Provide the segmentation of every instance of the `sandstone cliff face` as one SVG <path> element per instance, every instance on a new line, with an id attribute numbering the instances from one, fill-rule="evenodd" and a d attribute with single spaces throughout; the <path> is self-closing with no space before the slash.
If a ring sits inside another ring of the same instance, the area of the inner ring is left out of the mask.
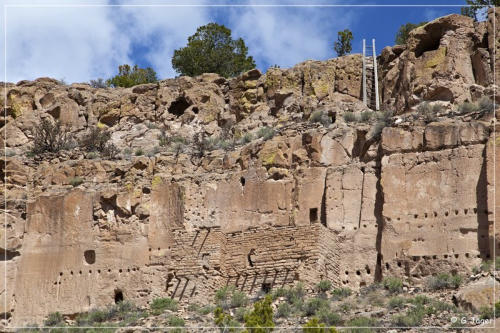
<path id="1" fill-rule="evenodd" d="M 493 9 L 489 13 L 489 20 L 484 22 L 475 22 L 470 18 L 454 14 L 437 19 L 412 31 L 405 46 L 386 47 L 382 52 L 380 59 L 380 65 L 382 69 L 382 87 L 381 91 L 383 103 L 388 107 L 392 107 L 403 113 L 424 100 L 458 103 L 475 100 L 484 94 L 494 95 L 490 87 L 493 83 L 494 52 L 493 47 Z"/>
<path id="2" fill-rule="evenodd" d="M 395 274 L 417 280 L 445 269 L 465 273 L 492 255 L 499 229 L 494 229 L 493 212 L 499 205 L 494 196 L 496 141 L 492 116 L 460 115 L 445 112 L 429 124 L 411 110 L 420 101 L 444 101 L 452 104 L 475 100 L 492 91 L 491 13 L 489 23 L 477 23 L 456 14 L 435 20 L 413 32 L 407 47 L 385 48 L 380 58 L 381 77 L 380 84 L 384 104 L 403 115 L 392 119 L 377 137 L 372 123 L 347 123 L 342 116 L 347 111 L 359 112 L 367 108 L 360 102 L 361 56 L 353 55 L 323 62 L 309 61 L 288 69 L 271 69 L 264 75 L 255 69 L 229 81 L 211 73 L 194 78 L 182 77 L 127 89 L 94 89 L 84 84 L 61 85 L 47 78 L 7 85 L 7 116 L 2 118 L 2 140 L 8 156 L 1 165 L 6 191 L 2 192 L 3 213 L 7 223 L 1 241 L 6 260 L 5 270 L 7 307 L 1 302 L 1 312 L 11 316 L 4 324 L 19 325 L 40 321 L 54 310 L 71 316 L 112 302 L 122 297 L 144 305 L 153 298 L 169 296 L 183 301 L 204 300 L 220 287 L 230 283 L 251 294 L 303 280 L 309 288 L 322 279 L 329 279 L 334 286 L 356 288 Z M 77 148 L 66 152 L 27 157 L 25 153 L 33 146 L 33 127 L 45 117 L 62 121 L 78 139 L 92 126 L 108 127 L 112 134 L 111 140 L 123 151 L 116 160 L 91 156 Z M 200 132 L 217 137 L 229 128 L 235 136 L 255 131 L 263 126 L 275 127 L 276 135 L 268 140 L 260 138 L 232 149 L 211 151 L 199 156 L 190 144 L 177 151 L 159 148 L 161 130 L 189 138 Z M 328 128 L 307 120 L 314 111 L 321 111 L 334 122 Z M 133 156 L 124 152 L 140 148 L 149 156 Z M 77 177 L 84 181 L 75 188 L 70 184 Z"/>

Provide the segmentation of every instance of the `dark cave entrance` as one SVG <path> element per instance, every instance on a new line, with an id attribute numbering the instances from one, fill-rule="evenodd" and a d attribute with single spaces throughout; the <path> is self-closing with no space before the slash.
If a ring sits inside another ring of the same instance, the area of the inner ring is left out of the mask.
<path id="1" fill-rule="evenodd" d="M 114 294 L 114 298 L 115 304 L 117 304 L 123 301 L 124 299 L 123 292 L 120 290 L 115 290 Z"/>
<path id="2" fill-rule="evenodd" d="M 178 97 L 175 101 L 171 103 L 170 107 L 168 108 L 168 112 L 177 116 L 178 117 L 184 114 L 184 112 L 190 105 L 185 98 L 181 96 L 182 97 Z"/>

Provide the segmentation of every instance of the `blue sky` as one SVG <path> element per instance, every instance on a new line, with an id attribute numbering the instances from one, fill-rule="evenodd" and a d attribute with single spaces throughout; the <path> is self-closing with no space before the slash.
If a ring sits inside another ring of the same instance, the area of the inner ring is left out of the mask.
<path id="1" fill-rule="evenodd" d="M 275 1 L 253 0 L 245 1 L 169 0 L 0 0 L 2 5 L 40 5 L 33 6 L 1 8 L 2 31 L 6 15 L 6 75 L 9 82 L 46 76 L 73 82 L 83 82 L 99 77 L 108 78 L 116 73 L 118 65 L 125 63 L 154 67 L 161 79 L 177 76 L 171 65 L 171 57 L 175 49 L 185 46 L 188 36 L 193 34 L 198 26 L 213 22 L 225 25 L 231 29 L 234 37 L 242 37 L 248 46 L 250 55 L 254 56 L 258 68 L 264 71 L 271 65 L 277 64 L 285 68 L 309 59 L 322 60 L 336 57 L 333 46 L 338 30 L 349 29 L 354 33 L 353 53 L 361 52 L 362 39 L 376 38 L 377 54 L 385 46 L 394 44 L 394 38 L 399 26 L 405 23 L 427 21 L 441 16 L 460 12 L 460 7 L 450 5 L 462 5 L 466 0 L 407 0 L 349 1 L 303 0 Z M 204 5 L 225 5 L 250 5 L 245 7 L 209 7 Z M 300 7 L 271 7 L 258 5 L 309 5 Z M 416 5 L 421 7 L 381 7 L 377 5 Z M 342 4 L 346 7 L 315 7 L 311 4 L 322 5 Z M 5 74 L 4 66 L 0 66 L 0 81 L 4 80 Z M 3 42 L 0 47 L 3 64 L 5 48 Z M 165 6 L 165 5 L 202 5 L 194 7 Z M 89 7 L 71 7 L 78 4 L 85 4 Z M 156 5 L 147 7 L 137 6 L 142 4 Z M 135 5 L 110 7 L 105 5 Z M 369 5 L 372 7 L 356 7 L 361 5 Z"/>

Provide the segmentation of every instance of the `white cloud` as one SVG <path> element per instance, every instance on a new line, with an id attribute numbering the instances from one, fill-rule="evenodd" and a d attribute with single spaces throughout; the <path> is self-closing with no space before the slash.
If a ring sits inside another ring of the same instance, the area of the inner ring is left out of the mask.
<path id="1" fill-rule="evenodd" d="M 225 23 L 236 37 L 243 37 L 249 48 L 249 53 L 262 65 L 278 64 L 283 67 L 290 66 L 307 59 L 325 59 L 334 56 L 333 43 L 337 31 L 349 27 L 351 17 L 345 8 L 326 9 L 322 8 L 280 8 L 258 7 L 233 8 L 183 7 L 57 7 L 61 4 L 145 4 L 143 0 L 120 1 L 116 0 L 65 1 L 57 0 L 0 0 L 0 18 L 3 27 L 3 4 L 49 4 L 53 7 L 7 7 L 7 81 L 13 82 L 45 76 L 59 79 L 63 78 L 68 82 L 81 82 L 100 77 L 109 77 L 116 73 L 117 66 L 124 63 L 133 63 L 146 59 L 162 79 L 176 75 L 171 66 L 171 59 L 174 49 L 185 46 L 188 36 L 192 35 L 198 27 L 214 20 Z M 178 0 L 163 1 L 157 0 L 148 0 L 147 4 L 183 4 Z M 3 57 L 3 43 L 0 47 L 0 82 L 4 78 Z M 205 0 L 197 0 L 198 4 L 209 3 Z"/>
<path id="2" fill-rule="evenodd" d="M 333 44 L 337 37 L 337 31 L 349 28 L 353 18 L 348 9 L 344 8 L 306 7 L 290 7 L 282 8 L 260 7 L 252 7 L 241 9 L 233 9 L 228 19 L 235 35 L 244 39 L 249 49 L 249 53 L 260 60 L 263 65 L 272 65 L 277 64 L 283 67 L 289 67 L 308 59 L 323 59 L 332 58 L 336 56 L 333 50 Z"/>
<path id="3" fill-rule="evenodd" d="M 7 7 L 7 81 L 14 82 L 24 79 L 34 79 L 38 77 L 47 76 L 59 79 L 63 78 L 68 82 L 81 82 L 100 77 L 109 77 L 116 73 L 117 66 L 124 63 L 133 64 L 138 54 L 131 54 L 142 47 L 147 47 L 147 52 L 138 52 L 140 56 L 145 57 L 158 73 L 160 78 L 171 77 L 175 75 L 171 65 L 171 58 L 174 49 L 185 45 L 188 36 L 194 33 L 197 27 L 209 22 L 208 8 L 198 7 L 61 7 Z M 57 0 L 41 1 L 32 0 L 21 2 L 25 4 L 69 4 L 77 2 L 62 2 Z M 92 2 L 77 1 L 87 4 L 107 4 L 112 2 L 97 0 Z M 21 3 L 13 0 L 0 0 L 0 5 Z M 145 1 L 128 1 L 124 4 L 143 4 Z M 4 77 L 3 60 L 0 79 Z M 3 58 L 3 44 L 1 48 Z"/>
<path id="4" fill-rule="evenodd" d="M 117 63 L 124 63 L 129 61 L 128 54 L 130 43 L 128 37 L 120 33 L 119 28 L 112 23 L 112 8 L 108 7 L 6 7 L 7 37 L 6 49 L 7 59 L 7 81 L 15 82 L 24 79 L 32 79 L 43 76 L 48 76 L 72 82 L 86 81 L 93 78 L 108 76 L 114 72 Z M 10 1 L 3 0 L 3 4 L 45 4 L 52 5 L 61 4 L 61 1 Z M 93 1 L 94 4 L 103 4 L 107 1 Z M 4 75 L 3 65 L 0 74 Z"/>
<path id="5" fill-rule="evenodd" d="M 140 44 L 147 44 L 148 51 L 144 56 L 152 65 L 161 78 L 172 77 L 176 75 L 171 64 L 171 60 L 174 50 L 185 46 L 190 35 L 194 34 L 197 28 L 210 22 L 209 9 L 205 7 L 163 7 L 123 7 L 119 9 L 119 17 L 117 21 L 123 32 L 130 38 L 133 43 Z M 127 1 L 126 4 L 138 4 L 143 3 L 143 1 Z M 164 3 L 166 2 L 148 2 L 148 4 Z"/>

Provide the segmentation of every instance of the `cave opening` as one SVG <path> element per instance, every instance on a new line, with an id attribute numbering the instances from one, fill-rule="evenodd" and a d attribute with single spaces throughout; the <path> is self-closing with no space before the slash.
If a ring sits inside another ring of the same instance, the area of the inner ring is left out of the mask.
<path id="1" fill-rule="evenodd" d="M 317 222 L 318 220 L 318 208 L 310 208 L 309 213 L 309 218 L 311 223 Z"/>
<path id="2" fill-rule="evenodd" d="M 96 260 L 96 255 L 94 250 L 86 250 L 84 253 L 85 262 L 88 264 L 94 264 Z"/>
<path id="3" fill-rule="evenodd" d="M 117 289 L 118 290 L 115 290 L 114 294 L 114 298 L 115 304 L 117 304 L 123 301 L 124 299 L 123 292 L 121 290 Z"/>
<path id="4" fill-rule="evenodd" d="M 181 96 L 182 97 L 178 97 L 175 101 L 171 103 L 170 107 L 168 108 L 168 112 L 177 116 L 178 117 L 184 114 L 184 112 L 190 105 L 185 98 Z"/>

